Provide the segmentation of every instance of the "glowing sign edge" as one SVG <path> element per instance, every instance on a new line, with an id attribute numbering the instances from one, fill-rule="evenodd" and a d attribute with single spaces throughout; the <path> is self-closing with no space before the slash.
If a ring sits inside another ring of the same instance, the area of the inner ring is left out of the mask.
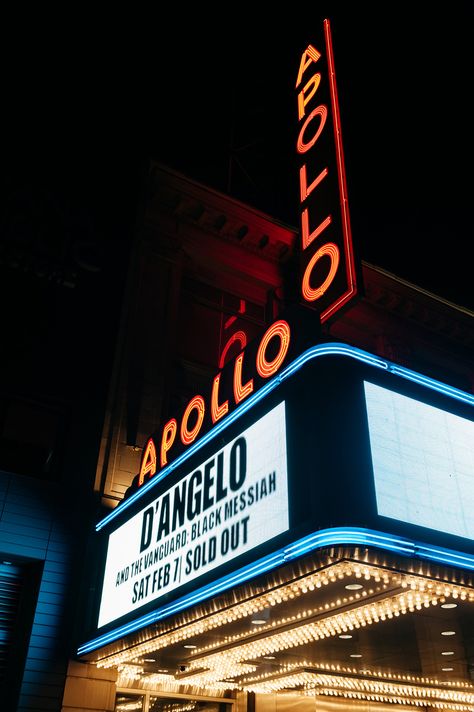
<path id="1" fill-rule="evenodd" d="M 98 522 L 95 527 L 97 532 L 101 530 L 190 457 L 274 390 L 283 382 L 304 366 L 308 361 L 325 356 L 343 356 L 357 360 L 418 384 L 469 405 L 474 406 L 474 396 L 461 390 L 404 367 L 395 364 L 356 347 L 344 344 L 329 342 L 311 347 L 302 353 L 279 374 L 252 395 L 171 463 L 156 474 L 128 499 L 122 502 L 103 519 Z"/>

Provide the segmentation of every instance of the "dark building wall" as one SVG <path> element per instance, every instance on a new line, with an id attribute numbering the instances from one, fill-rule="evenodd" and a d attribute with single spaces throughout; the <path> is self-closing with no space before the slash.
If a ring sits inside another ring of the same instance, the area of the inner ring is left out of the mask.
<path id="1" fill-rule="evenodd" d="M 141 454 L 148 435 L 181 410 L 192 397 L 206 387 L 220 368 L 219 359 L 229 335 L 243 329 L 251 340 L 262 334 L 264 327 L 298 303 L 297 231 L 250 207 L 195 182 L 152 161 L 147 179 L 146 195 L 135 235 L 134 258 L 130 265 L 129 282 L 122 323 L 122 335 L 116 355 L 114 388 L 110 391 L 95 486 L 107 507 L 117 505 L 139 470 Z M 314 340 L 341 340 L 468 391 L 474 386 L 473 364 L 474 335 L 471 313 L 373 266 L 362 264 L 363 291 L 359 299 L 320 330 L 317 315 L 301 307 Z M 234 357 L 243 346 L 237 341 L 227 356 Z M 245 304 L 245 313 L 238 313 L 241 299 Z"/>
<path id="2" fill-rule="evenodd" d="M 136 476 L 145 439 L 159 424 L 172 415 L 218 371 L 223 349 L 231 334 L 242 329 L 250 341 L 297 300 L 294 251 L 298 232 L 266 215 L 153 163 L 148 174 L 143 211 L 137 225 L 125 298 L 122 305 L 125 260 L 122 244 L 114 253 L 111 224 L 104 240 L 89 232 L 89 254 L 72 227 L 60 221 L 46 259 L 36 238 L 46 226 L 56 225 L 58 218 L 48 199 L 38 214 L 22 192 L 22 211 L 30 217 L 19 254 L 13 225 L 1 265 L 3 303 L 11 305 L 6 323 L 12 347 L 6 352 L 1 384 L 3 456 L 12 464 L 0 476 L 2 504 L 0 547 L 2 558 L 28 570 L 30 596 L 20 614 L 18 628 L 28 645 L 16 646 L 16 677 L 9 690 L 19 693 L 20 709 L 60 709 L 67 665 L 84 628 L 84 608 L 96 583 L 91 577 L 91 535 L 94 522 L 103 515 L 98 497 L 106 507 L 116 506 Z M 472 314 L 444 302 L 369 265 L 364 265 L 365 296 L 320 333 L 315 326 L 315 338 L 346 341 L 467 390 L 473 387 L 472 361 L 474 340 Z M 26 428 L 23 439 L 12 439 L 13 405 L 27 403 L 34 427 L 36 407 L 50 414 L 58 428 L 47 430 L 54 442 L 38 436 L 39 427 Z M 74 273 L 76 282 L 57 277 L 59 260 L 63 274 Z M 104 258 L 91 270 L 95 258 L 94 243 Z M 236 342 L 227 355 L 233 357 L 243 344 Z M 106 388 L 110 391 L 104 419 Z"/>
<path id="3" fill-rule="evenodd" d="M 149 434 L 186 404 L 211 378 L 219 369 L 219 359 L 228 340 L 236 331 L 244 331 L 249 341 L 261 334 L 262 330 L 278 313 L 285 271 L 295 238 L 295 231 L 264 214 L 151 162 L 148 176 L 143 211 L 137 226 L 133 256 L 129 266 L 129 276 L 112 387 L 110 391 L 97 471 L 96 488 L 103 496 L 105 506 L 116 506 L 139 470 L 141 450 Z M 243 346 L 238 342 L 226 354 L 230 360 Z"/>
<path id="4" fill-rule="evenodd" d="M 71 625 L 67 618 L 71 578 L 71 536 L 66 517 L 57 517 L 61 508 L 57 492 L 53 486 L 25 477 L 0 472 L 1 517 L 0 522 L 2 559 L 20 567 L 22 588 L 19 608 L 7 641 L 7 666 L 3 699 L 9 702 L 4 709 L 15 710 L 60 709 L 67 665 L 68 641 Z"/>
<path id="5" fill-rule="evenodd" d="M 196 394 L 208 386 L 221 367 L 220 360 L 227 339 L 238 330 L 244 330 L 250 340 L 261 336 L 265 328 L 298 302 L 295 247 L 298 236 L 296 230 L 162 166 L 151 163 L 142 212 L 136 230 L 112 378 L 97 465 L 95 490 L 105 510 L 118 505 L 136 481 L 146 437 L 171 417 L 179 417 L 180 409 Z M 473 389 L 474 332 L 471 313 L 369 264 L 362 264 L 364 290 L 359 299 L 320 330 L 316 316 L 305 310 L 308 341 L 342 341 L 466 390 Z M 90 589 L 80 601 L 88 603 L 89 613 L 81 628 L 95 636 L 102 564 L 98 560 L 95 579 L 86 560 L 82 571 Z M 229 359 L 237 355 L 244 345 L 238 340 L 228 353 Z M 98 539 L 91 533 L 90 549 Z"/>
<path id="6" fill-rule="evenodd" d="M 137 179 L 136 166 L 124 167 L 86 151 L 81 155 L 48 156 L 45 162 L 17 161 L 2 165 L 0 225 L 0 294 L 3 335 L 0 375 L 0 560 L 10 562 L 3 565 L 8 590 L 22 590 L 15 609 L 13 628 L 4 627 L 6 672 L 0 706 L 7 712 L 18 710 L 61 710 L 68 661 L 74 652 L 75 628 L 79 624 L 87 538 L 100 507 L 92 492 L 106 397 L 117 334 L 130 233 L 136 208 L 134 183 Z"/>

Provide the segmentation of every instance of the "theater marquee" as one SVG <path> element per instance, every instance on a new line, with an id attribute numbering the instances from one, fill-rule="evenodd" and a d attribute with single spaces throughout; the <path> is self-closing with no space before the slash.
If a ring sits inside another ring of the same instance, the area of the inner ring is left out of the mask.
<path id="1" fill-rule="evenodd" d="M 343 545 L 374 547 L 399 554 L 474 570 L 474 476 L 471 468 L 474 455 L 473 395 L 343 343 L 319 343 L 299 354 L 206 434 L 96 525 L 104 563 L 97 622 L 80 654 L 87 653 L 129 633 L 141 629 L 322 548 Z"/>
<path id="2" fill-rule="evenodd" d="M 99 627 L 155 601 L 176 589 L 286 531 L 289 525 L 285 414 L 285 406 L 282 402 L 223 447 L 219 449 L 110 534 L 109 538 L 99 617 Z"/>

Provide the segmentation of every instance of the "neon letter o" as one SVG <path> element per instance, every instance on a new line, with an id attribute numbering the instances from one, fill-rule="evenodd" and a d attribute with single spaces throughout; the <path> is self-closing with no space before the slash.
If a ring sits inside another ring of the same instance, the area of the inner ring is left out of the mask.
<path id="1" fill-rule="evenodd" d="M 290 342 L 290 326 L 285 320 L 279 320 L 270 326 L 264 335 L 259 345 L 256 360 L 256 366 L 258 374 L 263 378 L 267 378 L 277 372 L 285 358 L 287 354 Z M 280 347 L 278 353 L 272 361 L 267 361 L 265 353 L 270 340 L 276 335 L 280 340 Z"/>
<path id="2" fill-rule="evenodd" d="M 313 146 L 318 139 L 325 125 L 327 117 L 327 108 L 323 105 L 318 105 L 309 115 L 303 124 L 300 130 L 297 142 L 297 149 L 299 153 L 305 153 Z M 303 135 L 307 127 L 312 120 L 316 115 L 320 115 L 320 124 L 314 136 L 309 142 L 305 143 L 303 139 Z"/>
<path id="3" fill-rule="evenodd" d="M 204 399 L 199 394 L 191 399 L 187 406 L 182 418 L 180 431 L 181 439 L 184 445 L 189 445 L 194 441 L 198 434 L 202 425 L 203 419 L 204 419 L 205 407 Z M 189 431 L 187 426 L 189 417 L 191 413 L 195 408 L 197 411 L 197 421 L 193 429 Z"/>
<path id="4" fill-rule="evenodd" d="M 327 290 L 331 284 L 337 271 L 339 263 L 339 248 L 333 243 L 327 243 L 317 250 L 306 266 L 302 281 L 302 295 L 306 301 L 315 301 L 321 297 Z M 330 256 L 331 264 L 328 275 L 320 287 L 314 288 L 310 286 L 310 275 L 317 261 L 324 256 Z"/>

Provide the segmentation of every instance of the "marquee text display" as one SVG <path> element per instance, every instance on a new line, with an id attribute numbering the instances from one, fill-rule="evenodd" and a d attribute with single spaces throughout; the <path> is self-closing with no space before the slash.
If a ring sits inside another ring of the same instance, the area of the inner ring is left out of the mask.
<path id="1" fill-rule="evenodd" d="M 98 625 L 102 626 L 151 602 L 282 533 L 289 529 L 285 407 L 284 401 L 163 493 L 111 534 L 109 539 Z"/>

